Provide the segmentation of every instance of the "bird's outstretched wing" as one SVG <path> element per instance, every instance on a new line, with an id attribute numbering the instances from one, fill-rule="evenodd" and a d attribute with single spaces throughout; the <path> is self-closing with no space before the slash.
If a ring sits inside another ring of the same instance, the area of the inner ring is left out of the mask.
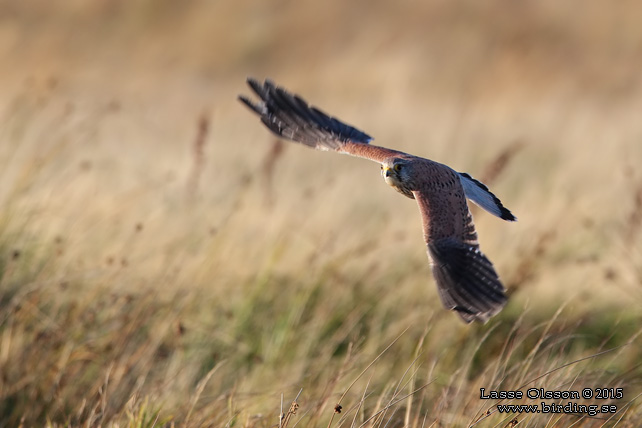
<path id="1" fill-rule="evenodd" d="M 441 300 L 446 308 L 456 311 L 465 322 L 478 321 L 485 322 L 492 316 L 499 312 L 506 302 L 505 290 L 491 262 L 480 252 L 476 233 L 466 201 L 466 196 L 490 212 L 506 220 L 514 220 L 513 216 L 485 186 L 466 174 L 459 174 L 446 166 L 423 159 L 426 168 L 413 178 L 422 184 L 418 190 L 412 192 L 419 205 L 422 216 L 425 238 Z M 267 80 L 262 83 L 250 78 L 247 83 L 260 99 L 256 104 L 244 95 L 238 98 L 260 117 L 265 126 L 277 135 L 319 150 L 330 150 L 364 158 L 381 163 L 392 157 L 411 159 L 420 159 L 405 153 L 369 144 L 372 139 L 369 135 L 326 114 L 309 104 L 304 100 Z"/>
<path id="2" fill-rule="evenodd" d="M 331 150 L 380 162 L 389 157 L 404 153 L 368 144 L 374 139 L 369 135 L 326 114 L 317 108 L 310 105 L 302 98 L 274 85 L 270 80 L 266 80 L 262 83 L 249 77 L 247 81 L 250 88 L 259 96 L 260 101 L 256 103 L 244 96 L 239 96 L 239 100 L 247 106 L 259 116 L 266 127 L 279 136 L 319 150 Z"/>
<path id="3" fill-rule="evenodd" d="M 432 262 L 432 271 L 435 278 L 442 303 L 448 309 L 457 311 L 458 315 L 466 322 L 476 321 L 485 322 L 500 311 L 507 301 L 504 288 L 492 264 L 480 250 L 471 214 L 466 203 L 465 194 L 461 184 L 456 178 L 455 172 L 446 167 L 441 178 L 435 172 L 431 178 L 433 187 L 436 180 L 441 180 L 438 192 L 429 189 L 413 192 L 421 212 L 425 239 L 429 256 Z"/>

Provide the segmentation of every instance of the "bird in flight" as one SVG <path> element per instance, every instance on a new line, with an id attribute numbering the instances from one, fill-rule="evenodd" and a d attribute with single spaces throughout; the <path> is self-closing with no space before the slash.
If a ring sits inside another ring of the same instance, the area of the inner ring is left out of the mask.
<path id="1" fill-rule="evenodd" d="M 372 137 L 308 104 L 305 100 L 268 80 L 262 83 L 249 77 L 247 83 L 261 100 L 256 103 L 243 95 L 238 99 L 256 113 L 267 128 L 280 137 L 294 141 L 319 150 L 339 152 L 381 163 L 381 174 L 385 182 L 403 195 L 416 200 L 420 211 L 427 250 L 440 298 L 445 308 L 453 310 L 467 323 L 478 321 L 484 323 L 503 308 L 507 300 L 504 288 L 492 264 L 480 250 L 477 235 L 467 203 L 467 198 L 495 216 L 508 221 L 516 221 L 515 217 L 484 184 L 465 173 L 459 173 L 445 165 L 434 161 L 387 148 L 371 145 Z"/>

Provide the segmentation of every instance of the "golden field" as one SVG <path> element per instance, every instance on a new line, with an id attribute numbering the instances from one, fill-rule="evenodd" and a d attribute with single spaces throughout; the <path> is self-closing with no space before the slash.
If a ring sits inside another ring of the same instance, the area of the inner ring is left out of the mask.
<path id="1" fill-rule="evenodd" d="M 642 190 L 642 10 L 636 2 L 476 1 L 325 2 L 295 1 L 75 1 L 2 3 L 0 26 L 0 314 L 0 427 L 29 426 L 200 427 L 275 427 L 283 408 L 282 426 L 345 427 L 638 427 L 642 422 Z M 375 137 L 375 143 L 440 161 L 485 181 L 520 220 L 510 224 L 474 208 L 481 244 L 510 291 L 509 305 L 486 325 L 465 325 L 439 302 L 427 259 L 416 204 L 385 186 L 374 163 L 280 143 L 236 100 L 248 76 L 268 77 Z M 539 399 L 506 400 L 480 399 L 480 389 L 513 391 L 623 388 L 623 399 L 543 400 L 549 404 L 616 405 L 618 413 L 499 413 L 497 404 L 541 404 Z M 296 415 L 286 412 L 298 394 Z"/>

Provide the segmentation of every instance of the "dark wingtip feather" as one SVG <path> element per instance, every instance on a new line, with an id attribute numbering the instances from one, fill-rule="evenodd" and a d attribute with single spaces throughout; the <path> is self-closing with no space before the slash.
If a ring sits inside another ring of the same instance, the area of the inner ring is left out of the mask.
<path id="1" fill-rule="evenodd" d="M 462 306 L 456 306 L 451 309 L 457 312 L 457 313 L 460 317 L 465 323 L 469 324 L 474 321 L 478 320 L 478 318 L 477 314 Z M 485 322 L 486 320 L 482 321 Z"/>
<path id="2" fill-rule="evenodd" d="M 428 250 L 433 262 L 433 272 L 442 302 L 446 308 L 453 310 L 467 323 L 474 321 L 485 323 L 502 309 L 507 300 L 504 287 L 498 277 L 491 262 L 475 247 L 467 245 L 451 238 L 444 238 L 428 244 Z"/>
<path id="3" fill-rule="evenodd" d="M 248 77 L 246 81 L 248 85 L 261 99 L 265 99 L 265 96 L 266 92 L 264 88 L 264 85 L 259 82 L 258 80 L 251 77 Z"/>
<path id="4" fill-rule="evenodd" d="M 258 104 L 253 103 L 250 99 L 245 96 L 239 94 L 238 99 L 240 101 L 252 110 L 258 114 L 263 114 L 263 108 Z"/>
<path id="5" fill-rule="evenodd" d="M 247 77 L 247 83 L 255 94 L 260 98 L 260 102 L 254 103 L 246 96 L 239 96 L 239 100 L 260 116 L 261 120 L 271 131 L 280 136 L 321 150 L 338 150 L 344 142 L 352 142 L 368 144 L 373 138 L 361 131 L 311 106 L 303 99 L 274 84 L 271 80 L 267 79 L 262 82 L 251 77 Z"/>

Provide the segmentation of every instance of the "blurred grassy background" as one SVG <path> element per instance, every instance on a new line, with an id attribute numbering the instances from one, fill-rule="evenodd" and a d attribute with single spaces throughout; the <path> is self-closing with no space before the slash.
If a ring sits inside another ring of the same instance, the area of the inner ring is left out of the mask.
<path id="1" fill-rule="evenodd" d="M 426 382 L 431 384 L 369 425 L 468 426 L 494 404 L 479 400 L 479 387 L 514 389 L 548 371 L 619 345 L 618 351 L 568 366 L 532 383 L 548 389 L 625 387 L 625 400 L 613 401 L 623 411 L 606 424 L 639 426 L 642 406 L 634 399 L 640 390 L 640 304 L 642 297 L 642 147 L 642 17 L 638 2 L 476 1 L 264 1 L 130 1 L 4 2 L 0 5 L 0 203 L 0 426 L 35 425 L 202 426 L 273 426 L 278 420 L 281 392 L 290 400 L 304 387 L 297 416 L 307 426 L 327 425 L 339 396 L 380 351 L 406 332 L 342 401 L 346 410 L 368 397 L 343 423 L 359 425 L 393 398 L 397 381 L 404 394 Z M 376 138 L 376 143 L 440 161 L 486 181 L 520 221 L 511 225 L 477 210 L 475 219 L 483 248 L 512 292 L 509 306 L 487 326 L 465 326 L 441 308 L 429 269 L 417 208 L 381 182 L 377 165 L 287 144 L 282 146 L 235 100 L 247 76 L 271 78 Z M 572 415 L 517 415 L 520 426 L 601 426 L 607 417 L 583 418 Z M 516 416 L 493 413 L 476 426 L 502 426 Z"/>

